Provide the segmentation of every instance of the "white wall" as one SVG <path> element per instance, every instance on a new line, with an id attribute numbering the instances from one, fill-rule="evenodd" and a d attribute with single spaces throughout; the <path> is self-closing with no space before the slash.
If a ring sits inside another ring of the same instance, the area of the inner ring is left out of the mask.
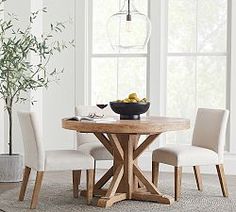
<path id="1" fill-rule="evenodd" d="M 6 12 L 9 12 L 16 14 L 21 21 L 18 24 L 18 26 L 24 28 L 26 27 L 28 22 L 27 21 L 29 17 L 30 13 L 30 0 L 14 1 L 16 0 L 9 0 L 5 2 L 4 6 L 6 13 L 5 11 L 5 18 L 7 21 L 7 16 Z M 13 149 L 14 153 L 22 153 L 23 151 L 23 146 L 21 134 L 17 116 L 16 115 L 16 111 L 19 110 L 29 110 L 30 105 L 27 103 L 19 105 L 15 105 L 13 115 L 13 128 L 14 132 L 13 137 Z M 8 137 L 8 117 L 5 111 L 4 116 L 4 152 L 8 152 L 8 145 L 7 141 Z"/>
<path id="2" fill-rule="evenodd" d="M 64 72 L 61 76 L 61 80 L 56 83 L 52 83 L 47 90 L 43 89 L 43 118 L 43 136 L 45 144 L 46 149 L 61 149 L 74 148 L 74 132 L 62 129 L 61 124 L 61 118 L 73 115 L 74 111 L 75 99 L 75 88 L 74 77 L 75 79 L 74 53 L 75 51 L 73 47 L 70 48 L 57 56 L 53 58 L 48 67 L 49 69 L 53 70 L 54 67 L 58 67 L 60 69 L 64 68 Z M 44 0 L 44 6 L 46 6 L 48 11 L 43 17 L 43 31 L 46 32 L 50 29 L 50 23 L 61 22 L 69 21 L 69 19 L 74 19 L 74 0 Z M 61 35 L 57 37 L 60 40 L 68 41 L 74 39 L 74 30 L 75 22 L 66 24 L 66 29 Z"/>
<path id="3" fill-rule="evenodd" d="M 75 101 L 76 105 L 89 103 L 88 102 L 88 92 L 87 87 L 88 79 L 87 81 L 88 75 L 88 73 L 84 70 L 87 70 L 87 64 L 88 42 L 87 21 L 88 21 L 86 17 L 87 17 L 88 1 L 80 0 L 75 0 L 75 8 L 76 12 L 75 17 L 76 22 L 75 25 L 75 32 L 76 36 L 75 41 L 76 41 L 75 56 L 75 65 L 76 69 L 75 73 L 75 88 L 76 92 L 75 97 Z"/>
<path id="4" fill-rule="evenodd" d="M 56 56 L 51 62 L 47 68 L 52 69 L 55 67 L 64 68 L 64 72 L 61 76 L 61 80 L 56 83 L 52 83 L 47 90 L 43 89 L 36 92 L 31 92 L 31 96 L 37 101 L 34 106 L 28 103 L 17 105 L 14 109 L 14 120 L 13 147 L 14 153 L 19 153 L 23 154 L 23 146 L 21 133 L 16 112 L 18 110 L 29 111 L 29 110 L 37 112 L 42 121 L 41 126 L 43 126 L 43 136 L 45 145 L 45 149 L 60 149 L 75 148 L 75 137 L 73 132 L 64 130 L 61 127 L 61 118 L 73 115 L 75 102 L 75 85 L 74 80 L 75 76 L 74 55 L 75 50 L 73 47 Z M 74 12 L 75 0 L 26 0 L 16 1 L 18 0 L 8 0 L 4 6 L 6 11 L 15 13 L 21 21 L 19 26 L 25 27 L 31 11 L 35 11 L 41 9 L 45 6 L 48 8 L 48 13 L 38 18 L 35 26 L 34 24 L 32 32 L 37 36 L 42 32 L 47 32 L 50 28 L 50 23 L 58 21 L 64 22 L 74 18 Z M 2 111 L 3 105 L 1 100 L 0 102 L 0 152 L 8 152 L 7 136 L 8 138 L 8 118 L 6 112 Z M 75 22 L 65 24 L 67 25 L 65 32 L 55 39 L 68 41 L 74 39 L 74 30 Z M 34 62 L 38 58 L 31 57 L 31 61 Z"/>

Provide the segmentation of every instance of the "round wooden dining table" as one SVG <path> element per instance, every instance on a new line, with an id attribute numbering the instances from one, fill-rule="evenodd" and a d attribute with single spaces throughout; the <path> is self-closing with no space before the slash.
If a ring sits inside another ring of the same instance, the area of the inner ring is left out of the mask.
<path id="1" fill-rule="evenodd" d="M 100 196 L 97 206 L 106 208 L 119 201 L 128 200 L 151 201 L 166 204 L 172 204 L 174 201 L 173 197 L 161 193 L 157 188 L 144 174 L 138 165 L 137 160 L 140 156 L 156 139 L 161 134 L 165 132 L 172 131 L 187 130 L 190 126 L 190 121 L 186 119 L 162 117 L 143 117 L 139 120 L 121 120 L 117 119 L 114 121 L 95 122 L 83 121 L 70 121 L 67 119 L 62 119 L 62 127 L 66 129 L 72 130 L 83 133 L 93 133 L 104 146 L 113 156 L 113 165 L 94 186 L 94 196 Z M 108 188 L 104 189 L 104 185 L 112 178 Z M 145 141 L 139 141 L 141 135 L 146 135 Z M 147 161 L 147 163 L 151 163 L 151 161 Z"/>

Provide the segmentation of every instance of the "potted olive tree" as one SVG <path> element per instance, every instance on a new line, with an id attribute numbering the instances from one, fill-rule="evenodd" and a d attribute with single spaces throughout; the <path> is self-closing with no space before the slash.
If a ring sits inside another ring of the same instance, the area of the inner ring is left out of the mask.
<path id="1" fill-rule="evenodd" d="M 50 24 L 50 29 L 49 33 L 40 35 L 39 37 L 32 34 L 32 25 L 37 16 L 41 12 L 46 12 L 46 8 L 32 13 L 29 19 L 28 27 L 24 28 L 18 28 L 19 22 L 15 15 L 8 13 L 7 21 L 0 19 L 0 97 L 4 102 L 8 117 L 8 139 L 9 149 L 8 154 L 0 154 L 0 182 L 17 182 L 21 180 L 22 170 L 23 165 L 22 156 L 13 153 L 13 117 L 14 104 L 29 101 L 33 103 L 31 99 L 27 98 L 27 93 L 38 88 L 47 87 L 51 81 L 54 81 L 58 79 L 58 74 L 62 73 L 62 71 L 56 69 L 48 70 L 47 65 L 50 60 L 55 54 L 56 52 L 60 52 L 67 47 L 67 43 L 73 45 L 73 41 L 67 42 L 55 40 L 55 34 L 62 32 L 65 27 L 63 23 Z M 32 64 L 30 58 L 31 55 L 37 56 L 38 62 Z"/>

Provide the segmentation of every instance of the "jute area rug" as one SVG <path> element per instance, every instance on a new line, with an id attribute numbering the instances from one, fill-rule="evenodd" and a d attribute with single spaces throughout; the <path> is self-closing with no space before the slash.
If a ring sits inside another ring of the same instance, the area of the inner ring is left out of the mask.
<path id="1" fill-rule="evenodd" d="M 44 182 L 41 191 L 39 204 L 37 209 L 32 211 L 63 212 L 69 212 L 73 211 L 82 212 L 98 212 L 102 211 L 121 212 L 133 212 L 138 211 L 147 212 L 166 212 L 164 211 L 173 212 L 236 212 L 236 191 L 230 190 L 230 198 L 223 198 L 218 181 L 214 182 L 209 182 L 204 184 L 204 191 L 202 192 L 197 191 L 196 186 L 192 181 L 187 182 L 186 178 L 182 186 L 182 194 L 180 200 L 169 206 L 156 203 L 135 201 L 125 201 L 114 204 L 111 208 L 103 209 L 96 207 L 97 198 L 94 198 L 92 205 L 88 206 L 86 205 L 86 201 L 84 197 L 79 197 L 78 199 L 74 199 L 72 193 L 72 185 L 70 182 L 66 183 L 53 183 Z M 24 203 L 18 201 L 19 188 L 7 191 L 0 195 L 0 211 L 13 212 L 28 212 L 33 210 L 29 210 L 30 201 L 33 187 L 33 182 L 31 182 L 28 187 Z M 173 195 L 173 183 L 171 179 L 161 180 L 159 187 L 163 194 Z M 83 183 L 81 187 L 86 187 Z"/>

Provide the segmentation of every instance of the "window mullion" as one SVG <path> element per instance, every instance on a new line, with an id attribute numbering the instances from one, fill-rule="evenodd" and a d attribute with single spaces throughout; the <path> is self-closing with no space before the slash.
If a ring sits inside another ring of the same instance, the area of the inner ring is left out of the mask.
<path id="1" fill-rule="evenodd" d="M 167 56 L 192 56 L 190 57 L 199 56 L 227 56 L 227 52 L 224 52 L 220 53 L 222 52 L 216 53 L 215 52 L 209 53 L 187 53 L 183 52 L 183 53 L 181 52 L 177 53 L 179 52 L 175 52 L 171 53 L 168 53 Z"/>
<path id="2" fill-rule="evenodd" d="M 198 85 L 197 87 L 198 83 L 198 57 L 196 54 L 195 59 L 195 112 L 197 111 L 198 105 Z M 196 15 L 195 19 L 196 23 L 195 21 L 196 27 L 195 25 L 196 29 L 196 39 L 195 46 L 196 52 L 198 55 L 198 37 L 199 39 L 198 32 L 199 34 L 198 30 L 199 26 L 198 28 L 198 18 L 199 8 L 199 4 L 198 0 L 194 0 L 196 1 Z"/>
<path id="3" fill-rule="evenodd" d="M 124 58 L 122 57 L 128 57 L 126 58 L 131 57 L 148 57 L 148 54 L 92 54 L 91 57 L 120 57 Z"/>
<path id="4" fill-rule="evenodd" d="M 93 0 L 88 0 L 88 9 L 87 26 L 87 38 L 88 36 L 87 45 L 87 51 L 88 55 L 87 62 L 87 66 L 86 70 L 87 74 L 87 99 L 86 103 L 90 105 L 91 105 L 92 87 L 92 63 L 93 45 Z"/>

